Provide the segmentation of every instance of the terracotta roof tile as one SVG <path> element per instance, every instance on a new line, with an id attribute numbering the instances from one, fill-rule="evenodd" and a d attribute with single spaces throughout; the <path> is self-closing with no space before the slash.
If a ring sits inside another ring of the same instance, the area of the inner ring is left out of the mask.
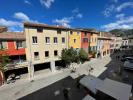
<path id="1" fill-rule="evenodd" d="M 57 26 L 59 25 L 55 26 L 51 26 L 46 24 L 39 23 L 35 23 L 25 22 L 24 25 L 26 27 L 42 27 L 47 28 L 60 29 L 69 29 L 63 26 Z"/>
<path id="2" fill-rule="evenodd" d="M 0 40 L 25 40 L 26 38 L 24 33 L 22 32 L 3 32 L 1 33 L 0 34 Z"/>

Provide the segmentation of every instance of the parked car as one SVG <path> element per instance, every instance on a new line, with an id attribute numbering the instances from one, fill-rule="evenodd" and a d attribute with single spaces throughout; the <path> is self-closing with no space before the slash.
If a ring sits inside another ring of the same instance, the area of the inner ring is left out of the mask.
<path id="1" fill-rule="evenodd" d="M 133 70 L 133 57 L 128 57 L 124 58 L 124 69 L 128 69 Z"/>

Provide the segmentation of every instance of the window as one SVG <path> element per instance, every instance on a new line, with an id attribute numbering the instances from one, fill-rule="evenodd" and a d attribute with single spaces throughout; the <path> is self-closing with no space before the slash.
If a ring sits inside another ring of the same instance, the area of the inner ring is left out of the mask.
<path id="1" fill-rule="evenodd" d="M 32 38 L 32 43 L 37 44 L 37 38 L 38 37 L 34 36 Z"/>
<path id="2" fill-rule="evenodd" d="M 62 43 L 65 43 L 65 37 L 62 37 Z"/>
<path id="3" fill-rule="evenodd" d="M 49 57 L 49 51 L 45 51 L 45 57 Z"/>
<path id="4" fill-rule="evenodd" d="M 1 41 L 0 44 L 0 49 L 3 49 L 3 45 Z"/>
<path id="5" fill-rule="evenodd" d="M 57 34 L 61 34 L 61 29 L 57 29 Z"/>
<path id="6" fill-rule="evenodd" d="M 45 43 L 49 44 L 50 42 L 50 37 L 45 37 Z"/>
<path id="7" fill-rule="evenodd" d="M 37 60 L 39 59 L 39 52 L 34 52 L 34 59 Z"/>
<path id="8" fill-rule="evenodd" d="M 74 39 L 74 43 L 76 43 L 76 39 Z"/>
<path id="9" fill-rule="evenodd" d="M 78 30 L 77 34 L 79 35 L 80 33 Z"/>
<path id="10" fill-rule="evenodd" d="M 87 32 L 85 32 L 84 35 L 87 36 Z"/>
<path id="11" fill-rule="evenodd" d="M 42 31 L 43 33 L 43 28 L 37 28 L 37 32 L 41 33 Z"/>
<path id="12" fill-rule="evenodd" d="M 17 48 L 22 48 L 23 46 L 23 45 L 22 41 L 16 41 L 16 48 L 19 49 Z"/>
<path id="13" fill-rule="evenodd" d="M 97 42 L 97 38 L 95 38 L 95 42 Z"/>
<path id="14" fill-rule="evenodd" d="M 90 39 L 92 39 L 91 42 L 93 42 L 93 37 Z"/>
<path id="15" fill-rule="evenodd" d="M 7 43 L 6 41 L 0 41 L 0 49 L 7 49 L 8 48 Z"/>
<path id="16" fill-rule="evenodd" d="M 88 42 L 88 38 L 83 38 L 83 42 L 85 43 Z"/>
<path id="17" fill-rule="evenodd" d="M 55 44 L 58 43 L 57 37 L 54 37 L 54 42 Z"/>
<path id="18" fill-rule="evenodd" d="M 71 36 L 73 33 L 71 30 L 70 32 Z"/>
<path id="19" fill-rule="evenodd" d="M 54 52 L 54 56 L 57 56 L 58 55 L 58 51 L 56 49 Z"/>

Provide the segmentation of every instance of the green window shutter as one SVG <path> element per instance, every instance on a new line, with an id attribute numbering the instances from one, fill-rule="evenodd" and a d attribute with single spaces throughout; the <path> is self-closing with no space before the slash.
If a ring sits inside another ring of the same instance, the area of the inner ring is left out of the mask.
<path id="1" fill-rule="evenodd" d="M 23 48 L 26 48 L 26 41 L 22 41 L 22 44 Z"/>
<path id="2" fill-rule="evenodd" d="M 7 49 L 7 42 L 3 41 L 5 42 L 2 42 L 3 49 Z"/>

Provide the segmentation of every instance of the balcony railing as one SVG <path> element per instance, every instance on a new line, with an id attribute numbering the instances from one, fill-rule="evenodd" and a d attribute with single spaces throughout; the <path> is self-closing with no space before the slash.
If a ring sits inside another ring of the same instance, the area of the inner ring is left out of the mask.
<path id="1" fill-rule="evenodd" d="M 27 61 L 23 61 L 23 62 L 14 63 L 10 63 L 5 66 L 4 69 L 7 70 L 11 70 L 15 69 L 24 68 L 29 66 L 29 63 Z"/>

